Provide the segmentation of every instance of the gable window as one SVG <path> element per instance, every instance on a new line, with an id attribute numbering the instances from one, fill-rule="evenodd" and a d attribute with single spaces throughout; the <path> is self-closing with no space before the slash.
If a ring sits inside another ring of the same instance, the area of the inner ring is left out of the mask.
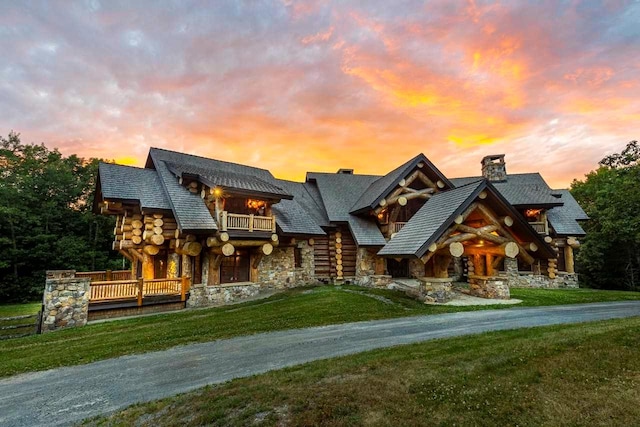
<path id="1" fill-rule="evenodd" d="M 302 266 L 302 255 L 301 248 L 295 247 L 294 250 L 294 267 L 297 268 L 301 268 Z"/>

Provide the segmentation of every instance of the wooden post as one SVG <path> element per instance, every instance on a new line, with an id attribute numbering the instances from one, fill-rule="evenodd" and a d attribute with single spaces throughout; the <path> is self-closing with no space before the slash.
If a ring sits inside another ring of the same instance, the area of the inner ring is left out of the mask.
<path id="1" fill-rule="evenodd" d="M 143 251 L 143 255 L 142 253 L 143 258 L 142 267 L 143 279 L 154 279 L 154 257 Z"/>
<path id="2" fill-rule="evenodd" d="M 174 252 L 169 254 L 168 258 L 167 273 L 167 278 L 176 278 L 180 277 L 180 255 Z"/>
<path id="3" fill-rule="evenodd" d="M 486 275 L 489 276 L 494 276 L 495 274 L 493 266 L 493 257 L 490 253 L 485 255 L 486 259 Z"/>
<path id="4" fill-rule="evenodd" d="M 138 277 L 138 269 L 139 261 L 136 257 L 132 257 L 131 268 L 131 278 L 132 280 L 136 280 Z"/>
<path id="5" fill-rule="evenodd" d="M 221 216 L 221 226 L 220 231 L 227 231 L 227 211 L 222 211 Z"/>
<path id="6" fill-rule="evenodd" d="M 182 276 L 181 281 L 181 300 L 182 302 L 186 301 L 186 293 L 188 292 L 189 282 L 189 278 L 185 276 Z"/>
<path id="7" fill-rule="evenodd" d="M 567 273 L 571 273 L 571 274 L 575 273 L 574 259 L 574 255 L 573 248 L 569 245 L 567 244 L 564 248 L 565 264 L 565 268 Z"/>
<path id="8" fill-rule="evenodd" d="M 254 215 L 250 213 L 249 218 L 248 231 L 251 232 L 253 232 L 254 226 Z"/>
<path id="9" fill-rule="evenodd" d="M 480 276 L 484 276 L 485 274 L 485 261 L 483 255 L 479 254 L 474 254 L 474 274 Z"/>
<path id="10" fill-rule="evenodd" d="M 106 281 L 112 281 L 112 270 L 106 270 Z"/>
<path id="11" fill-rule="evenodd" d="M 274 215 L 272 215 L 272 233 L 276 233 L 276 216 Z"/>
<path id="12" fill-rule="evenodd" d="M 138 279 L 137 288 L 137 304 L 139 307 L 142 306 L 143 299 L 143 295 L 144 279 Z"/>

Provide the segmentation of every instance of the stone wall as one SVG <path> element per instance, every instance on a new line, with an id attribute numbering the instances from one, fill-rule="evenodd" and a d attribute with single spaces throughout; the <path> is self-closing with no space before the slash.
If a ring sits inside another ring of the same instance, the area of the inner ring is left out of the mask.
<path id="1" fill-rule="evenodd" d="M 578 275 L 564 272 L 558 272 L 555 279 L 551 279 L 547 276 L 530 272 L 519 272 L 517 266 L 517 259 L 506 258 L 504 264 L 506 277 L 508 278 L 510 287 L 535 288 L 547 288 L 551 289 L 566 288 L 579 288 Z"/>
<path id="2" fill-rule="evenodd" d="M 76 278 L 74 270 L 66 270 L 62 271 L 47 271 L 45 287 L 43 298 L 42 333 L 72 327 L 83 326 L 87 323 L 90 292 L 90 278 Z"/>
<path id="3" fill-rule="evenodd" d="M 190 295 L 187 301 L 187 307 L 191 308 L 223 305 L 239 301 L 245 299 L 257 296 L 261 290 L 261 285 L 252 283 L 232 283 L 213 286 L 207 286 L 202 284 L 198 284 L 191 287 Z"/>
<path id="4" fill-rule="evenodd" d="M 374 250 L 363 248 L 358 248 L 356 262 L 356 276 L 353 282 L 355 285 L 374 288 L 385 288 L 390 284 L 392 280 L 391 276 L 382 274 L 376 274 L 376 262 L 383 262 L 376 255 Z"/>
<path id="5" fill-rule="evenodd" d="M 419 279 L 421 281 L 420 285 L 418 298 L 426 303 L 444 303 L 452 299 L 455 294 L 453 291 L 452 278 L 437 278 L 423 277 Z"/>
<path id="6" fill-rule="evenodd" d="M 484 276 L 469 276 L 469 293 L 474 296 L 490 299 L 510 299 L 509 281 L 506 277 L 490 276 L 492 277 Z"/>
<path id="7" fill-rule="evenodd" d="M 297 243 L 296 247 L 300 250 L 300 267 L 295 267 L 294 247 L 275 247 L 271 255 L 263 257 L 258 268 L 258 283 L 263 287 L 275 289 L 285 289 L 315 283 L 313 275 L 314 271 L 314 266 L 313 247 L 309 245 L 307 241 L 302 241 Z"/>

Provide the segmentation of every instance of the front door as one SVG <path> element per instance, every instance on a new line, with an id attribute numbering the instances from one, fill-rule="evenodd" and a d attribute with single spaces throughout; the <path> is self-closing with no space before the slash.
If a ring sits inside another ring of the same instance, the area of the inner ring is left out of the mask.
<path id="1" fill-rule="evenodd" d="M 409 264 L 408 259 L 402 259 L 398 261 L 394 259 L 387 259 L 387 266 L 388 274 L 395 278 L 409 278 Z"/>
<path id="2" fill-rule="evenodd" d="M 249 281 L 250 275 L 250 258 L 248 250 L 237 250 L 234 255 L 223 258 L 220 270 L 220 283 L 225 283 L 244 282 Z"/>

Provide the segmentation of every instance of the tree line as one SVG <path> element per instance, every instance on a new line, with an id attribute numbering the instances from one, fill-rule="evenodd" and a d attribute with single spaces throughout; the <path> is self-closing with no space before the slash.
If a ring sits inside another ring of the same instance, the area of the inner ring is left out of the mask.
<path id="1" fill-rule="evenodd" d="M 113 217 L 94 215 L 91 211 L 98 169 L 99 158 L 83 159 L 75 155 L 63 156 L 57 149 L 51 150 L 41 144 L 23 144 L 18 133 L 11 133 L 6 137 L 0 136 L 0 302 L 39 300 L 43 291 L 45 271 L 49 269 L 71 269 L 86 271 L 123 268 L 123 258 L 111 249 Z M 640 290 L 640 148 L 637 141 L 631 141 L 621 152 L 603 158 L 597 170 L 591 172 L 582 180 L 573 180 L 571 192 L 591 219 L 583 225 L 588 234 L 583 240 L 577 259 L 583 285 L 596 288 Z"/>
<path id="2" fill-rule="evenodd" d="M 95 215 L 91 212 L 99 159 L 82 159 L 75 155 L 65 157 L 57 149 L 51 150 L 41 144 L 23 144 L 18 133 L 10 133 L 7 137 L 0 136 L 0 302 L 11 302 L 35 300 L 40 298 L 43 290 L 45 271 L 49 269 L 75 269 L 81 271 L 122 268 L 122 258 L 109 249 L 115 220 L 110 217 Z"/>

